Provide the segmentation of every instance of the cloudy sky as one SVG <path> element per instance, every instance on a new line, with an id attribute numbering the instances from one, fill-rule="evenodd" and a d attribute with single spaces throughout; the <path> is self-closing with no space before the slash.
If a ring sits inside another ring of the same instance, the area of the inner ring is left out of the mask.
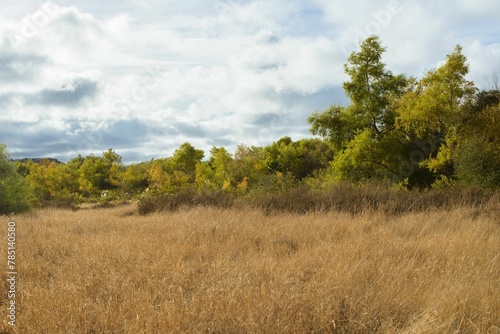
<path id="1" fill-rule="evenodd" d="M 340 85 L 347 79 L 342 70 L 347 56 L 357 48 L 358 42 L 374 33 L 379 35 L 388 49 L 384 60 L 392 72 L 420 76 L 425 71 L 436 67 L 457 44 L 461 44 L 470 64 L 470 77 L 479 87 L 488 88 L 493 73 L 500 73 L 500 1 L 496 0 L 243 0 L 54 0 L 50 2 L 5 0 L 0 3 L 0 143 L 4 143 L 13 158 L 32 157 L 54 157 L 65 161 L 77 155 L 99 154 L 111 147 L 128 163 L 168 156 L 186 140 L 207 153 L 212 146 L 223 146 L 232 152 L 238 144 L 266 145 L 287 134 L 295 140 L 309 136 L 307 118 L 313 111 L 323 110 L 333 103 L 347 104 Z"/>

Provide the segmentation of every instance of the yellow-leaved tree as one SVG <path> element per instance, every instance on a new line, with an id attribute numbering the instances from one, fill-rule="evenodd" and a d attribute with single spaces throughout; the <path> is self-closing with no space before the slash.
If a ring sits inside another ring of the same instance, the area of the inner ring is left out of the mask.
<path id="1" fill-rule="evenodd" d="M 425 140 L 425 155 L 420 163 L 422 167 L 429 169 L 439 179 L 449 180 L 454 174 L 454 162 L 455 152 L 458 145 L 458 134 L 467 116 L 467 106 L 473 98 L 476 91 L 474 84 L 466 79 L 469 69 L 466 59 L 462 52 L 462 47 L 458 45 L 451 54 L 447 55 L 444 64 L 436 69 L 430 71 L 420 80 L 412 79 L 405 93 L 397 103 L 397 111 L 396 126 L 410 138 L 420 140 Z"/>

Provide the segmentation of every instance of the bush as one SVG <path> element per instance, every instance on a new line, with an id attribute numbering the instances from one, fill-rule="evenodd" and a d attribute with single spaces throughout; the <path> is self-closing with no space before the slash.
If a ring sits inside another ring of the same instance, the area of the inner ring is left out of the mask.
<path id="1" fill-rule="evenodd" d="M 465 188 L 457 187 L 441 190 L 412 191 L 390 188 L 383 185 L 372 185 L 356 186 L 346 183 L 339 183 L 328 187 L 324 190 L 314 190 L 309 186 L 303 185 L 281 194 L 269 194 L 247 199 L 247 204 L 255 208 L 261 209 L 267 214 L 275 212 L 288 212 L 300 214 L 311 212 L 321 212 L 330 211 L 345 212 L 353 214 L 358 214 L 368 211 L 380 211 L 390 215 L 394 215 L 437 209 L 445 209 L 460 206 L 468 206 L 475 207 L 483 205 L 489 201 L 493 193 L 482 189 L 469 187 Z"/>
<path id="2" fill-rule="evenodd" d="M 14 164 L 10 161 L 4 145 L 0 145 L 0 214 L 6 214 L 17 213 L 30 210 L 31 206 L 29 200 L 32 195 L 32 191 L 27 181 L 16 172 Z"/>
<path id="3" fill-rule="evenodd" d="M 241 209 L 251 208 L 261 210 L 266 214 L 283 213 L 305 214 L 311 212 L 327 212 L 332 211 L 359 214 L 369 211 L 379 211 L 389 215 L 394 215 L 438 209 L 449 209 L 462 206 L 475 207 L 481 207 L 489 203 L 491 198 L 499 195 L 478 187 L 453 187 L 446 189 L 434 189 L 422 191 L 413 190 L 413 191 L 391 188 L 384 185 L 372 185 L 356 186 L 346 183 L 339 183 L 330 186 L 323 190 L 316 190 L 305 184 L 300 185 L 285 192 L 276 193 L 258 194 L 243 198 L 236 199 L 233 194 L 221 191 L 207 192 L 200 192 L 190 189 L 174 194 L 157 196 L 151 195 L 140 200 L 138 207 L 140 214 L 145 214 L 162 211 L 175 211 L 182 207 L 208 206 L 222 208 L 229 208 L 235 206 Z"/>
<path id="4" fill-rule="evenodd" d="M 473 185 L 488 189 L 494 189 L 500 187 L 500 154 L 496 148 L 490 143 L 480 138 L 474 138 L 468 140 L 457 154 L 456 163 L 456 174 L 460 181 L 468 185 Z"/>
<path id="5" fill-rule="evenodd" d="M 166 211 L 175 211 L 182 207 L 211 206 L 221 208 L 229 208 L 233 206 L 234 200 L 234 195 L 223 191 L 203 192 L 199 192 L 193 189 L 186 189 L 173 194 L 154 196 L 156 195 L 150 195 L 141 199 L 138 204 L 138 212 L 143 215 L 155 212 Z"/>

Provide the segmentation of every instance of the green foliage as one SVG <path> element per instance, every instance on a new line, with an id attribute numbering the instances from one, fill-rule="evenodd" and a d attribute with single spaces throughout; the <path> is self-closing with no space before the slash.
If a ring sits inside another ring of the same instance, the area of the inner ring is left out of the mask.
<path id="1" fill-rule="evenodd" d="M 234 164 L 234 160 L 231 155 L 225 148 L 221 147 L 220 148 L 214 147 L 211 150 L 211 156 L 209 162 L 198 162 L 196 166 L 196 181 L 195 181 L 197 188 L 201 191 L 205 191 L 209 190 L 213 191 L 217 190 L 232 191 L 236 183 L 234 172 L 235 168 Z"/>
<path id="2" fill-rule="evenodd" d="M 499 91 L 484 91 L 478 93 L 472 82 L 465 79 L 469 69 L 460 45 L 447 56 L 443 65 L 436 69 L 428 71 L 422 79 L 411 78 L 407 79 L 402 75 L 394 75 L 385 68 L 382 58 L 385 49 L 375 35 L 362 42 L 360 50 L 350 55 L 344 69 L 351 79 L 343 84 L 346 95 L 351 99 L 351 104 L 345 107 L 334 105 L 322 113 L 315 112 L 308 118 L 312 133 L 328 139 L 333 145 L 335 153 L 330 172 L 333 179 L 361 183 L 373 180 L 384 180 L 409 187 L 425 188 L 433 185 L 437 187 L 453 184 L 457 177 L 465 182 L 486 187 L 496 187 L 497 158 L 500 146 L 497 133 L 500 133 L 498 105 L 500 98 Z M 475 144 L 486 148 L 481 152 L 471 150 Z"/>
<path id="3" fill-rule="evenodd" d="M 471 138 L 463 144 L 457 156 L 456 163 L 456 173 L 459 180 L 469 185 L 478 185 L 484 188 L 496 188 L 500 187 L 500 151 L 491 144 L 486 142 L 481 138 Z M 481 150 L 477 148 L 481 146 Z"/>
<path id="4" fill-rule="evenodd" d="M 347 107 L 333 105 L 324 112 L 311 115 L 308 120 L 311 125 L 311 133 L 326 137 L 334 144 L 337 150 L 343 149 L 347 144 L 352 139 L 361 131 L 368 129 L 373 132 L 376 139 L 393 130 L 395 122 L 395 112 L 392 101 L 401 95 L 406 84 L 406 78 L 402 75 L 393 75 L 391 71 L 387 70 L 382 60 L 382 56 L 386 49 L 382 46 L 378 37 L 371 36 L 361 44 L 360 52 L 353 52 L 344 67 L 346 73 L 351 79 L 343 84 L 344 91 L 350 99 L 352 104 Z"/>
<path id="5" fill-rule="evenodd" d="M 264 148 L 255 146 L 249 147 L 239 144 L 234 155 L 234 164 L 235 168 L 234 171 L 235 179 L 238 184 L 237 186 L 239 191 L 244 193 L 251 187 L 258 183 L 261 178 L 266 175 L 269 171 L 266 166 Z"/>
<path id="6" fill-rule="evenodd" d="M 425 138 L 431 141 L 435 150 L 429 152 L 426 158 L 421 161 L 421 165 L 427 168 L 437 175 L 442 175 L 448 178 L 453 176 L 453 163 L 455 151 L 458 144 L 457 134 L 467 115 L 466 107 L 473 98 L 476 90 L 472 82 L 465 80 L 469 69 L 461 47 L 457 46 L 453 52 L 446 56 L 446 63 L 437 69 L 429 71 L 421 81 L 412 80 L 406 92 L 398 102 L 398 115 L 397 122 L 398 128 L 412 136 L 413 135 L 420 139 Z"/>
<path id="7" fill-rule="evenodd" d="M 312 175 L 317 170 L 327 168 L 333 156 L 333 151 L 331 145 L 324 141 L 317 139 L 303 139 L 293 143 L 290 137 L 284 137 L 264 148 L 265 162 L 268 170 L 274 173 L 279 173 L 287 175 L 297 180 L 301 180 Z"/>
<path id="8" fill-rule="evenodd" d="M 154 160 L 150 162 L 148 172 L 148 185 L 150 189 L 160 192 L 166 192 L 170 189 L 171 183 L 171 178 L 166 169 L 168 164 L 168 159 L 157 159 L 159 160 Z"/>
<path id="9" fill-rule="evenodd" d="M 457 149 L 456 158 L 456 176 L 463 183 L 471 185 L 478 185 L 484 188 L 496 188 L 500 187 L 500 104 L 492 105 L 484 104 L 484 109 L 476 110 L 468 121 L 467 127 L 463 128 L 460 134 L 460 144 Z"/>
<path id="10" fill-rule="evenodd" d="M 347 111 L 353 121 L 356 130 L 369 128 L 377 135 L 381 135 L 385 131 L 391 131 L 394 126 L 395 120 L 395 113 L 391 105 L 392 100 L 400 95 L 403 87 L 405 86 L 406 80 L 403 75 L 394 76 L 385 66 L 381 59 L 383 54 L 387 49 L 381 45 L 380 39 L 376 36 L 371 36 L 362 43 L 360 51 L 352 53 L 348 59 L 348 63 L 344 67 L 346 73 L 351 79 L 343 84 L 346 95 L 351 99 L 352 105 L 347 108 Z"/>
<path id="11" fill-rule="evenodd" d="M 171 159 L 171 170 L 181 172 L 185 174 L 191 182 L 195 179 L 196 164 L 202 160 L 204 156 L 203 150 L 198 150 L 193 147 L 190 143 L 183 143 L 174 153 Z"/>
<path id="12" fill-rule="evenodd" d="M 41 163 L 37 164 L 31 161 L 27 163 L 26 167 L 29 168 L 29 173 L 27 176 L 27 180 L 29 180 L 32 185 L 36 198 L 39 202 L 48 201 L 54 199 L 56 192 L 61 188 L 59 185 L 59 178 L 60 174 L 58 165 L 54 162 L 51 162 L 42 160 Z"/>
<path id="13" fill-rule="evenodd" d="M 347 145 L 346 149 L 339 153 L 332 164 L 335 175 L 338 180 L 349 180 L 358 183 L 366 180 L 375 176 L 375 170 L 373 167 L 373 155 L 375 143 L 372 138 L 372 132 L 368 129 L 365 130 L 356 135 Z"/>
<path id="14" fill-rule="evenodd" d="M 174 153 L 172 157 L 154 160 L 150 162 L 148 173 L 148 185 L 154 192 L 162 194 L 169 194 L 186 189 L 191 188 L 198 183 L 197 178 L 197 166 L 201 161 L 204 155 L 204 151 L 195 149 L 190 143 L 183 143 Z"/>
<path id="15" fill-rule="evenodd" d="M 467 123 L 463 126 L 458 134 L 461 140 L 468 138 L 474 138 L 481 137 L 484 141 L 492 144 L 494 148 L 498 149 L 500 146 L 500 103 L 495 105 L 491 105 L 473 113 L 466 119 Z M 500 99 L 500 92 L 499 97 Z"/>
<path id="16" fill-rule="evenodd" d="M 354 138 L 355 135 L 354 130 L 355 126 L 352 124 L 352 120 L 347 113 L 344 107 L 336 105 L 332 105 L 325 112 L 314 112 L 308 119 L 308 121 L 311 125 L 310 132 L 315 135 L 319 135 L 324 138 L 328 139 L 334 146 L 335 150 L 340 150 L 344 148 L 346 143 Z"/>
<path id="17" fill-rule="evenodd" d="M 29 200 L 32 194 L 32 191 L 29 184 L 22 176 L 17 173 L 15 164 L 9 161 L 9 156 L 4 145 L 0 143 L 0 214 L 6 214 L 17 213 L 29 210 L 31 208 Z"/>
<path id="18" fill-rule="evenodd" d="M 277 197 L 284 196 L 286 204 L 307 207 L 318 192 L 347 181 L 352 185 L 389 184 L 400 190 L 434 188 L 437 192 L 463 184 L 489 189 L 500 188 L 500 92 L 496 90 L 478 92 L 473 83 L 465 79 L 469 69 L 460 45 L 447 56 L 443 65 L 426 73 L 422 79 L 393 74 L 382 60 L 385 50 L 377 36 L 371 36 L 360 45 L 360 51 L 350 54 L 344 67 L 349 79 L 342 85 L 351 102 L 348 106 L 332 105 L 323 112 L 315 112 L 308 118 L 311 133 L 323 137 L 294 141 L 287 135 L 269 145 L 261 147 L 239 145 L 233 155 L 223 147 L 212 147 L 208 161 L 203 161 L 204 152 L 185 142 L 171 156 L 125 167 L 119 155 L 111 149 L 98 156 L 76 157 L 64 165 L 49 160 L 9 163 L 4 146 L 0 146 L 0 195 L 1 212 L 6 212 L 6 208 L 25 209 L 32 189 L 35 203 L 44 204 L 48 202 L 77 203 L 84 201 L 104 201 L 126 197 L 143 198 L 146 206 L 168 205 L 176 207 L 201 203 L 232 203 L 235 197 L 265 199 L 268 194 L 274 203 L 280 203 Z M 298 205 L 294 198 L 303 198 L 305 205 Z M 156 196 L 163 196 L 159 202 L 151 199 Z M 308 196 L 301 196 L 301 191 L 305 191 Z"/>
<path id="19" fill-rule="evenodd" d="M 406 146 L 404 136 L 400 132 L 395 130 L 395 122 L 396 112 L 394 108 L 394 101 L 402 95 L 406 80 L 403 75 L 394 75 L 387 69 L 382 61 L 382 55 L 385 51 L 377 36 L 371 36 L 361 44 L 360 51 L 351 54 L 345 67 L 345 71 L 351 79 L 343 84 L 347 96 L 351 99 L 352 104 L 346 107 L 332 106 L 323 113 L 314 113 L 308 120 L 311 125 L 311 132 L 328 138 L 333 144 L 336 151 L 334 161 L 332 165 L 332 172 L 335 179 L 362 182 L 373 178 L 378 179 L 389 179 L 399 182 L 409 175 L 401 174 Z"/>
<path id="20" fill-rule="evenodd" d="M 500 104 L 500 90 L 483 90 L 479 91 L 469 103 L 468 110 L 473 114 L 480 112 L 490 107 L 494 107 Z"/>
<path id="21" fill-rule="evenodd" d="M 429 71 L 425 77 L 418 82 L 414 81 L 408 92 L 401 99 L 399 106 L 399 115 L 398 120 L 399 126 L 408 131 L 414 131 L 417 135 L 422 136 L 430 132 L 442 132 L 445 134 L 450 127 L 454 127 L 463 120 L 463 106 L 465 101 L 470 101 L 475 91 L 473 84 L 465 78 L 469 70 L 465 57 L 462 53 L 462 48 L 458 45 L 452 54 L 447 55 L 445 64 L 435 70 Z"/>
<path id="22" fill-rule="evenodd" d="M 127 194 L 133 195 L 137 195 L 145 191 L 148 187 L 148 179 L 149 163 L 141 163 L 139 164 L 133 164 L 126 167 L 120 177 L 120 189 Z"/>
<path id="23" fill-rule="evenodd" d="M 215 180 L 216 179 L 214 170 L 211 167 L 209 162 L 199 162 L 196 166 L 196 172 L 195 183 L 198 190 L 202 191 L 206 191 L 217 190 L 218 186 Z"/>
<path id="24" fill-rule="evenodd" d="M 217 147 L 213 147 L 210 152 L 211 152 L 210 163 L 214 172 L 214 182 L 218 185 L 218 189 L 229 190 L 235 185 L 234 172 L 234 161 L 230 153 L 228 153 L 226 149 L 222 147 L 218 148 Z"/>
<path id="25" fill-rule="evenodd" d="M 122 185 L 121 176 L 123 169 L 120 156 L 111 149 L 103 153 L 103 157 L 98 157 L 91 155 L 84 158 L 80 155 L 65 164 L 43 159 L 38 163 L 29 160 L 23 163 L 18 163 L 17 169 L 21 171 L 32 187 L 34 192 L 34 202 L 38 205 L 45 205 L 51 202 L 63 205 L 74 205 L 85 199 L 98 199 L 103 191 L 113 190 L 117 189 Z"/>
<path id="26" fill-rule="evenodd" d="M 88 197 L 96 196 L 100 195 L 102 190 L 112 190 L 118 188 L 120 181 L 120 173 L 123 166 L 121 162 L 121 157 L 110 148 L 108 151 L 103 153 L 102 157 L 97 157 L 92 155 L 86 156 L 78 170 L 80 189 L 79 189 L 83 196 Z"/>

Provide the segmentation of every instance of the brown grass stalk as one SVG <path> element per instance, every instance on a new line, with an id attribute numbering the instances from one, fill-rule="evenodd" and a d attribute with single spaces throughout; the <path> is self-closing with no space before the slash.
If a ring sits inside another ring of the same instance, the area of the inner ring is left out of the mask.
<path id="1" fill-rule="evenodd" d="M 201 207 L 140 216 L 133 205 L 77 211 L 46 209 L 10 218 L 17 222 L 18 273 L 18 333 L 493 333 L 500 324 L 500 227 L 497 201 L 481 208 L 458 208 L 389 216 L 381 211 L 369 211 L 356 215 L 335 212 L 298 214 L 283 213 L 267 215 L 258 210 L 224 209 Z M 8 285 L 2 284 L 0 290 L 2 303 L 0 333 L 14 333 L 7 323 L 5 300 Z M 3 237 L 0 253 L 5 258 L 7 244 Z"/>

